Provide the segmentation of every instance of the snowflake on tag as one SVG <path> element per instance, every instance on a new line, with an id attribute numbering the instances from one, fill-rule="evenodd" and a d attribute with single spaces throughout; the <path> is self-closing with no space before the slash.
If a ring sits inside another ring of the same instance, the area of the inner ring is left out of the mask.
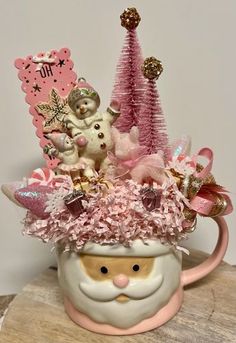
<path id="1" fill-rule="evenodd" d="M 66 130 L 65 126 L 63 122 L 64 117 L 70 112 L 69 105 L 68 107 L 67 99 L 62 98 L 57 92 L 56 89 L 52 88 L 52 89 L 49 96 L 49 102 L 42 102 L 35 106 L 36 110 L 41 114 L 44 116 L 45 120 L 43 123 L 43 132 L 46 133 L 54 131 L 52 130 L 57 130 L 61 132 L 65 132 Z"/>

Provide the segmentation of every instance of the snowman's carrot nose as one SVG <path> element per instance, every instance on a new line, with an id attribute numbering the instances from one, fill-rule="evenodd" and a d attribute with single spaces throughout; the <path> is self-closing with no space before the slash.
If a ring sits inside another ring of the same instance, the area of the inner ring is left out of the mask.
<path id="1" fill-rule="evenodd" d="M 82 114 L 86 111 L 86 107 L 82 105 L 80 107 L 80 111 Z"/>
<path id="2" fill-rule="evenodd" d="M 127 276 L 123 274 L 118 274 L 120 275 L 115 276 L 113 280 L 113 284 L 117 287 L 120 288 L 124 288 L 128 285 L 129 281 L 129 280 Z"/>

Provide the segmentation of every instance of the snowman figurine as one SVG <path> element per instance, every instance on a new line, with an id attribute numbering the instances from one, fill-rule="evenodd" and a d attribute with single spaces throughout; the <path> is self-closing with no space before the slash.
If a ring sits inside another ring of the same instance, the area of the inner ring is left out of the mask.
<path id="1" fill-rule="evenodd" d="M 118 101 L 112 101 L 106 112 L 102 113 L 98 112 L 97 110 L 100 104 L 100 99 L 98 93 L 85 81 L 87 80 L 81 78 L 76 86 L 71 91 L 68 96 L 68 103 L 72 111 L 71 113 L 64 118 L 64 122 L 79 150 L 79 154 L 86 165 L 84 172 L 84 175 L 89 178 L 94 176 L 94 170 L 105 170 L 109 167 L 110 161 L 107 156 L 107 152 L 113 149 L 113 142 L 111 136 L 111 126 L 118 117 L 120 113 L 120 107 Z"/>
<path id="2" fill-rule="evenodd" d="M 55 147 L 51 149 L 48 153 L 49 155 L 54 156 L 61 160 L 57 167 L 57 171 L 61 174 L 65 174 L 70 175 L 72 179 L 78 175 L 80 170 L 85 168 L 85 166 L 79 158 L 79 154 L 77 146 L 71 137 L 70 137 L 65 133 L 51 133 L 47 134 L 47 138 L 49 138 Z"/>

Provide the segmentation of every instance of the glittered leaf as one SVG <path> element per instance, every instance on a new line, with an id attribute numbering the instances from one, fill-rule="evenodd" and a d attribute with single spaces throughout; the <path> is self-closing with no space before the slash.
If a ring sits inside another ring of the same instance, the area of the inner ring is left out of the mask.
<path id="1" fill-rule="evenodd" d="M 35 106 L 36 110 L 41 114 L 44 116 L 45 120 L 43 124 L 43 132 L 47 133 L 56 130 L 61 132 L 65 132 L 66 130 L 63 121 L 64 117 L 68 114 L 70 110 L 66 99 L 60 97 L 56 90 L 56 89 L 53 88 L 50 93 L 49 98 L 49 102 L 47 103 L 40 103 Z"/>

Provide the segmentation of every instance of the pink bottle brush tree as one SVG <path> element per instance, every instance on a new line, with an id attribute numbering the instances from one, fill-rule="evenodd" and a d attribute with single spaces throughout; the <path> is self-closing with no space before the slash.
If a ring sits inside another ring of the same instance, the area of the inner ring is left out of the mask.
<path id="1" fill-rule="evenodd" d="M 115 124 L 116 128 L 121 132 L 130 132 L 131 127 L 138 124 L 138 118 L 142 102 L 145 89 L 145 80 L 141 71 L 141 66 L 143 62 L 140 45 L 137 36 L 136 29 L 141 19 L 136 9 L 134 8 L 127 8 L 120 17 L 121 19 L 121 25 L 127 29 L 125 41 L 118 64 L 114 87 L 112 94 L 112 100 L 116 100 L 120 102 L 121 108 L 121 114 Z"/>
<path id="2" fill-rule="evenodd" d="M 138 125 L 140 137 L 139 140 L 141 145 L 147 147 L 147 154 L 153 154 L 160 150 L 163 151 L 165 160 L 168 160 L 170 154 L 169 149 L 168 138 L 164 116 L 161 108 L 159 96 L 156 86 L 156 81 L 162 72 L 163 68 L 160 61 L 153 57 L 150 57 L 145 59 L 141 69 L 146 80 L 146 89 L 143 101 L 143 105 L 139 116 Z"/>

